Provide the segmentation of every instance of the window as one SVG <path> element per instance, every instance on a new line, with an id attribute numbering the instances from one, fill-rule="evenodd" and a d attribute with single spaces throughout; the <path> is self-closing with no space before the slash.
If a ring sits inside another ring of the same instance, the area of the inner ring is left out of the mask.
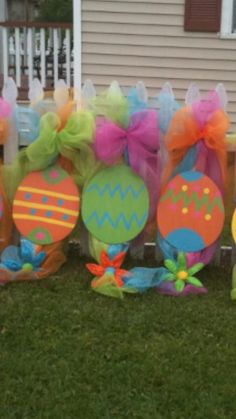
<path id="1" fill-rule="evenodd" d="M 236 38 L 236 0 L 222 0 L 222 10 L 221 23 L 221 27 L 220 34 L 221 38 Z"/>

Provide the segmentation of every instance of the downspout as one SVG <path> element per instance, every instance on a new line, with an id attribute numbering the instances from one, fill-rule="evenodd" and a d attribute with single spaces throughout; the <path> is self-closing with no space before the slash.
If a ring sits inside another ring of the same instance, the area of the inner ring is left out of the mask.
<path id="1" fill-rule="evenodd" d="M 81 26 L 82 28 L 81 15 L 81 0 L 73 0 L 73 31 L 74 53 L 74 97 L 77 101 L 80 97 L 81 87 L 81 82 L 82 62 L 81 64 L 82 56 L 82 36 L 81 32 L 82 32 Z"/>

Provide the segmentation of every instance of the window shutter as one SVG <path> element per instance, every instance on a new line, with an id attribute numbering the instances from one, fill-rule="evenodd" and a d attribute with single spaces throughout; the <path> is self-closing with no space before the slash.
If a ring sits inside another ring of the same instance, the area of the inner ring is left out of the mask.
<path id="1" fill-rule="evenodd" d="M 188 31 L 218 32 L 220 30 L 221 10 L 221 0 L 185 0 L 185 13 L 184 30 Z"/>

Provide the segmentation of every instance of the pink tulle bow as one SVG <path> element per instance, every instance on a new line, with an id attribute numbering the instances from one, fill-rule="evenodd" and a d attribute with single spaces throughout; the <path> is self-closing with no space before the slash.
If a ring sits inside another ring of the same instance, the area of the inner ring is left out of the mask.
<path id="1" fill-rule="evenodd" d="M 98 159 L 108 165 L 112 165 L 118 162 L 122 156 L 126 155 L 129 164 L 135 172 L 143 178 L 149 190 L 151 203 L 150 206 L 150 215 L 152 216 L 155 211 L 159 186 L 158 160 L 159 142 L 159 132 L 157 114 L 155 110 L 143 110 L 131 116 L 129 127 L 126 129 L 122 128 L 111 121 L 104 119 L 100 119 L 97 124 L 95 146 L 95 152 Z"/>
<path id="2" fill-rule="evenodd" d="M 96 135 L 95 150 L 97 157 L 105 163 L 111 165 L 117 162 L 127 149 L 130 165 L 136 171 L 139 166 L 140 162 L 139 160 L 145 160 L 154 156 L 159 149 L 159 138 L 157 117 L 157 113 L 153 110 L 145 110 L 132 115 L 129 127 L 126 129 L 120 127 L 111 121 L 102 118 L 98 123 L 96 131 Z"/>
<path id="3" fill-rule="evenodd" d="M 193 103 L 192 106 L 193 113 L 195 118 L 198 123 L 199 127 L 202 129 L 211 117 L 214 112 L 221 109 L 220 100 L 218 95 L 216 91 L 210 91 L 205 99 L 202 99 Z"/>
<path id="4" fill-rule="evenodd" d="M 10 117 L 12 112 L 12 108 L 10 104 L 4 99 L 0 97 L 0 118 L 6 118 Z"/>

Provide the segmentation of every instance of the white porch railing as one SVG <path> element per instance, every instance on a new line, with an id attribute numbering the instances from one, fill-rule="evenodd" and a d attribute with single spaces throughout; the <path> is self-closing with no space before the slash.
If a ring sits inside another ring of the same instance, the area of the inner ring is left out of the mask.
<path id="1" fill-rule="evenodd" d="M 2 72 L 5 81 L 9 76 L 14 78 L 18 87 L 22 87 L 23 79 L 28 79 L 28 86 L 32 81 L 36 76 L 41 82 L 44 88 L 53 88 L 60 79 L 64 79 L 69 88 L 73 83 L 73 70 L 72 25 L 66 23 L 14 22 L 1 22 L 3 37 L 2 35 L 3 65 Z"/>

